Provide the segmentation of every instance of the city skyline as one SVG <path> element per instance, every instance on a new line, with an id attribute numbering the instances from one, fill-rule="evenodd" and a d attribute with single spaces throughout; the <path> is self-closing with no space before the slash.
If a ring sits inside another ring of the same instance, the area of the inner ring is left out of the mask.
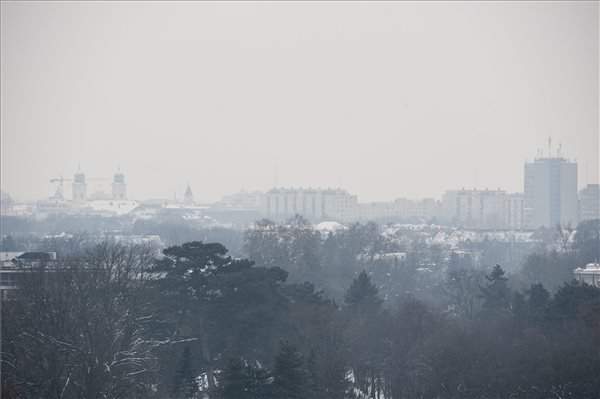
<path id="1" fill-rule="evenodd" d="M 600 340 L 600 0 L 518 1 L 437 1 L 91 0 L 0 0 L 0 396 L 13 398 L 248 399 L 313 399 L 596 398 L 600 389 Z"/>
<path id="2" fill-rule="evenodd" d="M 59 191 L 64 195 L 65 199 L 76 198 L 69 184 L 63 184 L 76 180 L 78 175 L 82 174 L 88 178 L 87 184 L 98 194 L 109 194 L 115 182 L 114 180 L 118 175 L 120 184 L 127 174 L 122 170 L 120 165 L 114 170 L 112 175 L 108 175 L 101 177 L 96 176 L 90 177 L 78 162 L 76 171 L 71 174 L 62 174 L 54 176 L 48 181 L 50 188 L 47 195 L 37 198 L 24 198 L 15 197 L 7 190 L 2 190 L 20 201 L 29 202 L 53 197 Z M 511 193 L 523 193 L 525 188 L 525 176 L 522 172 L 521 177 L 524 186 L 518 190 L 512 191 L 502 187 L 496 187 L 484 183 L 477 186 L 462 185 L 454 187 L 440 187 L 438 196 L 407 196 L 401 194 L 392 198 L 369 199 L 369 202 L 386 201 L 398 199 L 408 199 L 415 200 L 431 198 L 439 200 L 450 190 L 501 190 Z M 346 187 L 340 185 L 322 186 L 313 185 L 297 186 L 274 181 L 274 184 L 265 188 L 252 188 L 242 187 L 219 195 L 216 199 L 208 200 L 204 198 L 199 198 L 199 202 L 208 203 L 216 202 L 229 195 L 241 192 L 268 192 L 269 190 L 281 188 L 304 189 L 340 189 L 351 191 Z M 552 149 L 551 138 L 548 138 L 548 149 L 538 148 L 536 156 L 527 161 L 522 165 L 527 166 L 530 162 L 547 159 L 564 160 L 578 164 L 576 160 L 564 156 L 562 152 L 562 144 Z M 168 195 L 149 197 L 131 197 L 137 200 L 157 199 L 161 198 L 167 200 L 177 199 L 181 200 L 185 197 L 185 193 L 191 186 L 189 177 L 184 183 L 179 184 L 177 188 Z M 577 191 L 598 183 L 581 182 L 581 177 L 576 168 Z M 127 186 L 129 186 L 129 178 L 126 179 Z M 99 184 L 98 181 L 105 181 Z"/>
<path id="3" fill-rule="evenodd" d="M 266 190 L 275 185 L 295 186 L 344 187 L 367 201 L 399 198 L 440 197 L 445 189 L 455 187 L 501 188 L 513 192 L 523 190 L 522 167 L 551 136 L 567 157 L 579 161 L 579 187 L 598 182 L 598 3 L 540 3 L 418 4 L 412 3 L 350 4 L 255 4 L 236 7 L 226 3 L 184 3 L 175 7 L 164 3 L 141 7 L 134 3 L 2 3 L 1 188 L 19 199 L 43 198 L 50 190 L 48 179 L 72 174 L 79 162 L 88 176 L 111 175 L 119 164 L 128 176 L 132 198 L 170 197 L 190 184 L 199 200 L 211 202 L 240 188 Z"/>
<path id="4" fill-rule="evenodd" d="M 358 196 L 339 188 L 326 188 L 278 187 L 267 191 L 239 192 L 224 196 L 220 201 L 212 203 L 200 203 L 196 201 L 191 187 L 187 184 L 183 199 L 134 199 L 127 197 L 127 178 L 120 169 L 113 177 L 110 191 L 98 190 L 91 182 L 108 179 L 86 177 L 84 172 L 79 168 L 72 178 L 53 178 L 56 188 L 54 195 L 35 204 L 16 203 L 2 193 L 2 215 L 13 216 L 44 218 L 51 214 L 101 215 L 106 216 L 125 215 L 146 218 L 161 211 L 178 213 L 184 218 L 208 217 L 210 221 L 217 222 L 215 218 L 230 218 L 231 222 L 246 223 L 254 219 L 264 217 L 271 220 L 284 221 L 299 215 L 312 222 L 327 221 L 347 223 L 374 221 L 387 223 L 401 220 L 437 223 L 475 229 L 501 229 L 518 230 L 554 226 L 573 226 L 579 222 L 598 218 L 599 184 L 592 184 L 577 192 L 577 163 L 559 157 L 549 158 L 539 157 L 524 166 L 525 184 L 524 192 L 510 193 L 500 189 L 447 189 L 441 199 L 424 198 L 418 199 L 397 198 L 392 201 L 360 202 Z M 65 192 L 65 182 L 70 183 L 72 189 L 70 193 Z"/>

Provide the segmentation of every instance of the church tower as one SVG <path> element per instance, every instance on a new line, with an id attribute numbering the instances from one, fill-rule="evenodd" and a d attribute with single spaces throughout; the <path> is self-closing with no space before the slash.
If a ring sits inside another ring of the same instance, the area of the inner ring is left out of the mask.
<path id="1" fill-rule="evenodd" d="M 87 185 L 85 175 L 78 167 L 78 171 L 74 174 L 72 186 L 72 193 L 73 201 L 82 202 L 86 201 L 87 195 Z"/>
<path id="2" fill-rule="evenodd" d="M 113 200 L 127 200 L 127 192 L 126 188 L 127 188 L 125 181 L 125 177 L 123 173 L 118 169 L 113 178 L 112 189 L 112 196 Z"/>
<path id="3" fill-rule="evenodd" d="M 191 189 L 188 183 L 184 196 L 184 201 L 185 205 L 193 205 L 194 203 L 194 197 Z"/>

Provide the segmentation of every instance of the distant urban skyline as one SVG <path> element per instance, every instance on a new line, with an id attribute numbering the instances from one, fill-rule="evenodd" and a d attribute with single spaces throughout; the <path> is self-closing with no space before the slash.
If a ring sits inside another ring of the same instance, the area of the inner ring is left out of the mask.
<path id="1" fill-rule="evenodd" d="M 19 199 L 33 199 L 48 196 L 51 178 L 74 173 L 79 162 L 88 176 L 111 176 L 119 165 L 128 177 L 130 198 L 170 197 L 191 185 L 198 200 L 209 202 L 242 188 L 266 190 L 276 184 L 280 186 L 344 187 L 366 201 L 440 196 L 445 189 L 467 187 L 523 191 L 523 166 L 552 135 L 554 145 L 562 144 L 564 155 L 579 162 L 579 186 L 598 182 L 598 2 L 462 3 L 411 3 L 407 2 L 355 3 L 250 3 L 241 5 L 214 2 L 154 3 L 87 2 L 43 3 L 1 2 L 1 188 Z"/>
<path id="2" fill-rule="evenodd" d="M 48 181 L 49 187 L 47 194 L 37 198 L 20 198 L 7 190 L 1 189 L 6 193 L 10 194 L 15 200 L 31 201 L 49 198 L 56 192 L 59 185 L 59 180 L 63 180 L 62 187 L 65 199 L 74 199 L 77 195 L 72 192 L 72 182 L 77 174 L 82 173 L 86 176 L 88 196 L 103 193 L 109 195 L 113 189 L 114 179 L 117 175 L 120 183 L 125 179 L 126 186 L 130 187 L 131 177 L 119 167 L 111 174 L 96 175 L 90 176 L 79 163 L 76 170 L 71 174 L 58 174 Z M 344 189 L 363 200 L 360 194 L 353 191 L 342 185 L 321 186 L 317 185 L 296 185 L 286 184 L 274 180 L 273 184 L 265 188 L 240 188 L 224 193 L 213 199 L 198 197 L 194 198 L 201 203 L 214 203 L 226 196 L 240 192 L 266 192 L 274 188 L 321 189 Z M 409 199 L 418 199 L 433 198 L 439 201 L 447 191 L 464 189 L 469 190 L 501 190 L 510 193 L 524 193 L 524 186 L 512 191 L 504 187 L 482 184 L 478 186 L 464 184 L 453 187 L 441 187 L 439 195 L 419 196 L 398 195 L 391 198 L 384 198 L 368 199 L 367 202 L 388 201 L 402 198 Z M 158 195 L 147 197 L 131 195 L 131 199 L 140 200 L 159 199 L 184 201 L 187 189 L 192 188 L 194 192 L 202 192 L 202 186 L 195 186 L 189 182 L 194 179 L 189 179 L 175 190 L 162 196 Z M 557 159 L 562 158 L 573 161 L 577 164 L 576 160 L 564 156 L 559 147 L 553 148 L 549 147 L 545 150 L 540 149 L 531 160 L 550 157 Z M 592 182 L 580 182 L 581 177 L 578 175 L 579 182 L 577 190 L 583 189 L 591 184 L 599 184 Z M 525 175 L 521 169 L 521 179 L 524 185 Z M 581 170 L 581 164 L 578 169 Z"/>

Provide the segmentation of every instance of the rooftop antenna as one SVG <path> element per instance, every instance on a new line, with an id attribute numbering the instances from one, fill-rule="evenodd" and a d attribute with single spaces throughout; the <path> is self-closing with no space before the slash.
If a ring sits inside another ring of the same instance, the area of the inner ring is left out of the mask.
<path id="1" fill-rule="evenodd" d="M 79 151 L 80 157 L 84 152 L 84 132 L 83 134 L 84 129 L 83 124 L 84 124 L 83 120 L 80 121 L 79 136 Z"/>
<path id="2" fill-rule="evenodd" d="M 560 158 L 561 157 L 562 143 L 559 143 L 557 150 L 557 158 Z"/>
<path id="3" fill-rule="evenodd" d="M 550 135 L 548 138 L 548 157 L 550 158 L 552 157 L 551 152 L 551 146 L 552 140 Z"/>

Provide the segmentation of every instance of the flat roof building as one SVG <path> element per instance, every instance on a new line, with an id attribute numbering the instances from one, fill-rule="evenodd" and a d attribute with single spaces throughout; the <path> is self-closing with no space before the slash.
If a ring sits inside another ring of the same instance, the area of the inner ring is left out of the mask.
<path id="1" fill-rule="evenodd" d="M 551 227 L 559 225 L 568 225 L 575 226 L 578 220 L 577 175 L 577 163 L 560 157 L 537 158 L 532 162 L 527 162 L 524 167 L 524 207 L 525 223 L 528 228 Z"/>
<path id="2" fill-rule="evenodd" d="M 600 184 L 588 184 L 584 189 L 580 190 L 579 195 L 579 219 L 580 221 L 596 219 L 600 219 Z"/>

